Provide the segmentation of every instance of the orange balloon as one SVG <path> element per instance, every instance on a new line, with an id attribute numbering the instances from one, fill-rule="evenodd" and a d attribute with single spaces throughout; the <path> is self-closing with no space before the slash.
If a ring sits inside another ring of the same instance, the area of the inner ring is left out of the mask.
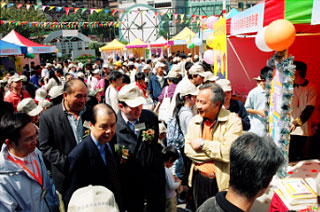
<path id="1" fill-rule="evenodd" d="M 286 49 L 290 47 L 293 43 L 295 39 L 296 33 L 295 27 L 294 26 L 290 21 L 282 19 L 278 19 L 280 20 L 273 21 L 266 29 L 264 39 L 265 37 L 265 42 L 270 49 L 277 51 L 281 51 Z"/>

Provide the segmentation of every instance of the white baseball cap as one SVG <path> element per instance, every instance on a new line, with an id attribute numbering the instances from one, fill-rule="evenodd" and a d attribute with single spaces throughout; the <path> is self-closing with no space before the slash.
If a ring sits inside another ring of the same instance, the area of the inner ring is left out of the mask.
<path id="1" fill-rule="evenodd" d="M 133 108 L 141 105 L 146 103 L 146 100 L 142 92 L 139 87 L 136 86 L 136 84 L 129 84 L 122 87 L 118 94 L 118 100 L 126 103 L 128 106 Z"/>
<path id="2" fill-rule="evenodd" d="M 12 82 L 14 82 L 22 81 L 24 79 L 19 75 L 14 75 L 10 77 L 8 81 L 9 86 Z"/>
<path id="3" fill-rule="evenodd" d="M 156 66 L 155 64 L 155 69 L 161 68 L 165 68 L 167 66 L 165 64 L 161 62 L 157 62 Z"/>
<path id="4" fill-rule="evenodd" d="M 190 68 L 189 73 L 189 74 L 194 75 L 198 74 L 199 75 L 203 77 L 207 76 L 206 75 L 205 73 L 204 75 L 204 70 L 203 66 L 202 66 L 198 64 L 195 64 Z"/>
<path id="5" fill-rule="evenodd" d="M 38 90 L 37 88 L 35 95 L 35 99 L 36 101 L 40 101 L 45 100 L 45 99 L 47 95 L 47 91 L 45 89 L 41 88 L 39 88 Z"/>
<path id="6" fill-rule="evenodd" d="M 180 93 L 180 97 L 182 97 L 188 95 L 192 95 L 194 96 L 198 95 L 199 90 L 198 90 L 194 84 L 190 83 L 188 83 Z"/>
<path id="7" fill-rule="evenodd" d="M 219 79 L 219 77 L 214 75 L 211 71 L 207 71 L 203 73 L 206 75 L 204 79 L 204 82 L 208 81 L 213 82 L 214 82 Z"/>
<path id="8" fill-rule="evenodd" d="M 119 212 L 119 211 L 114 195 L 110 190 L 103 186 L 96 186 L 88 185 L 90 186 L 83 187 L 78 189 L 73 193 L 68 206 L 68 212 L 107 212 L 105 211 L 112 212 Z"/>
<path id="9" fill-rule="evenodd" d="M 53 86 L 49 91 L 48 96 L 49 96 L 51 100 L 63 94 L 63 86 Z"/>
<path id="10" fill-rule="evenodd" d="M 231 91 L 232 91 L 232 89 L 230 81 L 226 79 L 220 79 L 215 82 L 222 88 L 224 92 Z"/>

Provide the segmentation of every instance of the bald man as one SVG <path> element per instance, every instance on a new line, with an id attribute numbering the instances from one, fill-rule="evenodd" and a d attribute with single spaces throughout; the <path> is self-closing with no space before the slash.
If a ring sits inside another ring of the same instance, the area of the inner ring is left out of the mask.
<path id="1" fill-rule="evenodd" d="M 42 152 L 44 157 L 48 162 L 49 164 L 47 168 L 51 171 L 53 181 L 58 191 L 61 192 L 66 170 L 66 157 L 77 144 L 81 142 L 84 130 L 83 129 L 83 122 L 88 119 L 88 117 L 85 106 L 87 98 L 87 87 L 81 80 L 77 79 L 69 80 L 65 85 L 63 95 L 63 101 L 59 104 L 45 111 L 40 117 L 40 121 L 39 148 Z"/>
<path id="2" fill-rule="evenodd" d="M 93 114 L 89 124 L 91 133 L 78 145 L 69 153 L 67 160 L 69 165 L 63 190 L 63 194 L 66 207 L 73 193 L 73 192 L 79 188 L 91 185 L 100 185 L 109 189 L 114 193 L 116 201 L 119 207 L 120 211 L 123 211 L 122 196 L 119 171 L 118 168 L 119 164 L 119 160 L 112 144 L 116 130 L 116 124 L 117 118 L 113 109 L 108 104 L 97 104 L 93 109 Z"/>

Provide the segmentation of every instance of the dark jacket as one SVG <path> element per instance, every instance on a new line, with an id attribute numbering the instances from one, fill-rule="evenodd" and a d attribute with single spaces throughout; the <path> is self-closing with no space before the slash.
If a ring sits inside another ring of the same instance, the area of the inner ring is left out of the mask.
<path id="1" fill-rule="evenodd" d="M 241 102 L 237 100 L 231 99 L 230 102 L 230 106 L 228 110 L 230 110 L 230 111 L 238 114 L 242 121 L 243 130 L 246 131 L 248 131 L 250 128 L 250 120 L 248 116 L 248 114 L 244 106 Z"/>
<path id="2" fill-rule="evenodd" d="M 243 210 L 242 210 L 231 203 L 225 198 L 227 192 L 225 191 L 221 191 L 223 192 L 218 192 L 215 197 L 212 197 L 208 199 L 198 208 L 197 212 L 243 212 Z"/>
<path id="3" fill-rule="evenodd" d="M 65 164 L 67 156 L 71 151 L 77 144 L 73 131 L 69 123 L 67 116 L 63 110 L 62 106 L 63 102 L 60 104 L 56 105 L 51 108 L 47 110 L 40 116 L 39 127 L 40 130 L 39 135 L 39 148 L 42 152 L 45 159 L 50 162 L 51 166 L 47 168 L 52 171 L 52 178 L 55 185 L 58 191 L 62 192 L 62 187 L 65 176 L 66 167 Z M 85 114 L 82 117 L 83 122 L 85 119 Z"/>
<path id="4" fill-rule="evenodd" d="M 124 120 L 120 111 L 117 116 L 118 117 L 116 132 L 117 142 L 120 147 L 126 147 L 129 152 L 128 160 L 123 157 L 120 166 L 120 172 L 126 195 L 126 204 L 129 212 L 134 211 L 140 212 L 143 211 L 144 199 L 147 199 L 148 211 L 159 212 L 165 211 L 165 179 L 164 164 L 161 158 L 161 148 L 158 142 L 159 129 L 157 116 L 153 112 L 143 109 L 138 123 L 145 123 L 145 129 L 140 130 L 137 137 Z M 142 137 L 143 132 L 150 129 L 154 129 L 154 137 L 151 142 L 142 141 L 143 135 Z M 123 155 L 122 151 L 119 155 Z"/>
<path id="5" fill-rule="evenodd" d="M 150 79 L 150 80 L 148 84 L 148 89 L 150 92 L 150 96 L 154 102 L 158 102 L 158 97 L 159 97 L 161 93 L 163 88 L 167 86 L 168 84 L 166 79 L 164 79 L 164 83 L 162 87 L 161 86 L 157 78 L 157 75 L 153 75 Z"/>
<path id="6" fill-rule="evenodd" d="M 84 187 L 90 185 L 100 185 L 105 187 L 115 193 L 114 186 L 115 185 L 112 181 L 109 166 L 104 164 L 104 163 L 98 149 L 92 139 L 90 134 L 84 140 L 71 151 L 67 158 L 68 169 L 65 180 L 63 188 L 63 196 L 66 208 L 67 206 L 74 191 L 75 191 L 79 188 Z M 113 145 L 109 145 L 111 146 L 112 154 L 117 166 L 119 166 L 119 159 L 115 153 Z M 115 196 L 118 205 L 122 212 L 122 200 Z"/>

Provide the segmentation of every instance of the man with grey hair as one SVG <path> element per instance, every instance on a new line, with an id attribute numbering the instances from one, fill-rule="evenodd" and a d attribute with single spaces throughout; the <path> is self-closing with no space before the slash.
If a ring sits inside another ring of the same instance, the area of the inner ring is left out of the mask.
<path id="1" fill-rule="evenodd" d="M 190 173 L 189 180 L 189 185 L 193 187 L 193 195 L 196 208 L 197 208 L 207 199 L 215 195 L 219 191 L 225 190 L 228 188 L 229 176 L 229 154 L 231 145 L 236 138 L 242 134 L 242 127 L 241 120 L 236 114 L 226 110 L 223 106 L 225 99 L 225 93 L 219 85 L 215 84 L 207 84 L 200 87 L 199 93 L 197 97 L 196 106 L 199 113 L 189 123 L 188 128 L 188 132 L 185 138 L 185 153 L 193 162 Z"/>

